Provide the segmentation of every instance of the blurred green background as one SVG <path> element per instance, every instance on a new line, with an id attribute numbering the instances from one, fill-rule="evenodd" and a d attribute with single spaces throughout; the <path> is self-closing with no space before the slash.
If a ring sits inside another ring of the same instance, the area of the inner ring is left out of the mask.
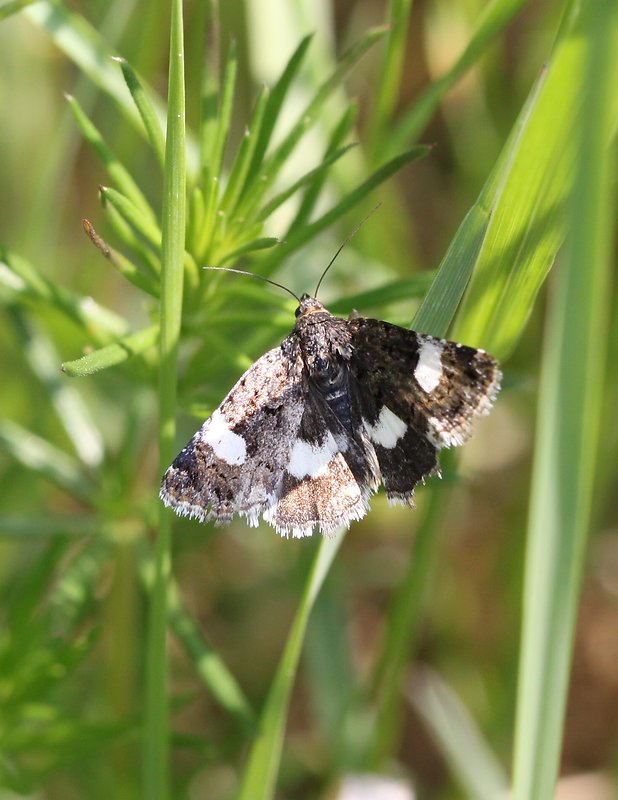
<path id="1" fill-rule="evenodd" d="M 123 56 L 165 108 L 170 28 L 168 3 L 90 0 L 79 3 L 5 3 L 0 8 L 0 355 L 3 377 L 0 400 L 0 798 L 98 798 L 143 796 L 140 763 L 150 555 L 158 514 L 157 352 L 152 346 L 108 369 L 78 379 L 61 373 L 60 366 L 156 321 L 157 302 L 114 270 L 82 232 L 85 217 L 108 243 L 130 256 L 130 237 L 97 190 L 115 183 L 76 123 L 63 92 L 72 94 L 159 215 L 163 176 L 111 53 Z M 443 479 L 418 488 L 416 511 L 389 506 L 381 494 L 373 499 L 371 512 L 345 536 L 313 610 L 288 711 L 277 798 L 357 798 L 345 776 L 372 772 L 415 787 L 417 798 L 489 797 L 507 782 L 513 757 L 525 555 L 541 361 L 556 280 L 543 281 L 559 243 L 552 241 L 529 296 L 517 313 L 517 331 L 504 334 L 516 272 L 495 304 L 497 320 L 478 321 L 489 280 L 481 270 L 454 328 L 469 344 L 493 350 L 503 360 L 504 388 L 492 413 L 457 457 L 442 455 Z M 293 198 L 266 219 L 261 236 L 281 238 L 285 245 L 227 263 L 270 274 L 297 292 L 310 291 L 338 246 L 375 203 L 383 204 L 345 248 L 321 290 L 321 300 L 342 315 L 352 309 L 408 326 L 457 232 L 521 127 L 545 64 L 552 65 L 574 9 L 561 0 L 521 3 L 430 0 L 423 2 L 225 2 L 218 10 L 196 0 L 185 4 L 186 81 L 189 169 L 195 178 L 202 102 L 225 70 L 231 41 L 237 42 L 237 76 L 221 179 L 230 173 L 261 86 L 275 84 L 304 35 L 315 33 L 276 120 L 273 148 L 348 47 L 384 21 L 391 25 L 320 106 L 313 125 L 278 171 L 270 198 L 319 164 L 343 113 L 341 144 L 355 142 L 316 187 L 306 222 L 317 219 L 397 154 L 420 143 L 432 148 L 303 241 L 293 236 L 303 225 Z M 169 639 L 172 797 L 210 798 L 249 797 L 272 796 L 248 785 L 246 767 L 256 719 L 268 695 L 319 541 L 283 541 L 266 525 L 252 531 L 241 521 L 223 530 L 180 519 L 173 524 L 173 575 L 181 597 Z M 606 321 L 597 320 L 604 350 L 595 416 L 601 443 L 585 463 L 592 499 L 590 543 L 578 556 L 583 581 L 560 764 L 561 775 L 579 777 L 572 797 L 602 800 L 618 791 L 618 561 L 616 427 L 618 327 L 613 296 L 604 291 Z M 292 328 L 294 302 L 251 279 L 199 277 L 200 291 L 187 306 L 181 351 L 177 444 L 181 447 L 251 361 Z M 544 247 L 532 239 L 503 257 L 510 268 Z M 221 233 L 220 247 L 195 263 L 218 263 L 234 248 Z M 146 264 L 144 235 L 137 231 L 134 255 Z M 514 177 L 534 185 L 533 161 Z M 482 20 L 493 13 L 493 27 L 477 39 Z M 380 707 L 384 684 L 394 695 Z M 467 63 L 457 59 L 475 41 Z"/>

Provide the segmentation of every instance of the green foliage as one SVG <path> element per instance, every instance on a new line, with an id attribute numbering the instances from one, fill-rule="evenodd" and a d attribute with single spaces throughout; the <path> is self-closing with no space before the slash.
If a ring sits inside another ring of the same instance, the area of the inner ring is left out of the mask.
<path id="1" fill-rule="evenodd" d="M 515 798 L 552 798 L 564 725 L 564 708 L 580 584 L 586 577 L 586 535 L 591 521 L 603 520 L 597 489 L 597 443 L 608 346 L 610 252 L 615 207 L 610 178 L 617 120 L 618 13 L 610 0 L 550 6 L 537 40 L 521 45 L 522 74 L 510 73 L 516 91 L 505 93 L 499 67 L 505 28 L 525 4 L 515 0 L 494 0 L 470 23 L 454 3 L 449 22 L 462 30 L 460 53 L 411 101 L 407 83 L 411 2 L 392 0 L 383 25 L 351 37 L 336 59 L 317 25 L 309 35 L 297 18 L 293 38 L 274 21 L 266 44 L 236 7 L 219 18 L 206 0 L 185 11 L 174 2 L 169 20 L 155 4 L 92 4 L 83 17 L 60 0 L 4 3 L 0 35 L 12 27 L 60 50 L 79 75 L 64 107 L 72 126 L 32 124 L 3 111 L 20 147 L 7 146 L 0 188 L 25 185 L 19 202 L 8 204 L 0 241 L 0 303 L 8 368 L 0 423 L 0 789 L 46 797 L 325 797 L 348 773 L 390 773 L 398 760 L 433 797 L 495 797 L 508 786 L 504 767 L 513 761 Z M 491 424 L 505 454 L 487 444 L 477 488 L 463 481 L 474 469 L 442 455 L 443 481 L 419 492 L 419 510 L 387 513 L 379 502 L 348 537 L 301 543 L 276 540 L 268 529 L 249 534 L 242 524 L 222 533 L 174 518 L 156 500 L 158 477 L 196 423 L 180 413 L 208 414 L 241 370 L 291 328 L 291 300 L 255 281 L 201 268 L 211 264 L 243 267 L 309 292 L 337 246 L 380 197 L 385 205 L 347 246 L 327 278 L 336 314 L 355 309 L 456 339 L 513 359 L 505 363 L 505 389 Z M 518 431 L 532 426 L 532 413 L 517 410 L 538 367 L 539 312 L 535 303 L 566 236 L 543 344 L 530 510 L 526 466 L 508 449 Z M 401 742 L 413 706 L 447 765 L 437 786 Z M 28 92 L 60 93 L 52 81 L 37 80 L 34 54 L 19 55 L 15 98 L 40 112 Z M 524 519 L 529 516 L 519 688 L 514 681 Z M 482 137 L 490 128 L 501 145 L 474 154 L 483 178 L 472 186 L 467 129 Z M 425 12 L 427 50 L 448 45 L 437 4 Z M 423 172 L 403 169 L 419 160 L 435 179 L 443 149 L 450 151 L 439 180 L 427 180 L 408 207 Z M 85 196 L 94 196 L 98 182 L 100 206 L 87 212 L 86 238 L 75 244 Z M 49 130 L 49 162 L 33 162 L 23 154 Z M 263 85 L 258 56 L 278 54 L 278 73 Z M 474 84 L 465 109 L 449 93 L 465 74 Z M 411 678 L 410 667 L 419 651 L 433 667 Z M 424 131 L 440 109 L 447 133 Z M 412 270 L 444 252 L 437 269 Z M 151 84 L 167 73 L 165 100 Z M 481 555 L 457 552 L 463 536 Z M 361 74 L 361 99 L 349 87 Z"/>

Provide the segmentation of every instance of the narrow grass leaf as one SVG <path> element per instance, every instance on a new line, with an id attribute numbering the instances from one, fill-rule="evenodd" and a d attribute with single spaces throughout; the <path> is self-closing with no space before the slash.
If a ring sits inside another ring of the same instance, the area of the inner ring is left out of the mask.
<path id="1" fill-rule="evenodd" d="M 372 46 L 384 36 L 386 28 L 376 28 L 369 31 L 343 54 L 332 74 L 320 85 L 307 105 L 298 117 L 291 129 L 269 157 L 265 159 L 262 171 L 263 179 L 254 189 L 256 200 L 260 199 L 270 188 L 281 171 L 288 158 L 298 143 L 307 131 L 318 119 L 320 111 L 329 97 L 341 84 L 345 76 L 349 71 Z"/>
<path id="2" fill-rule="evenodd" d="M 185 650 L 200 677 L 208 688 L 219 705 L 233 717 L 248 731 L 254 735 L 257 731 L 257 717 L 234 677 L 218 654 L 206 639 L 198 625 L 182 605 L 177 586 L 173 583 L 170 588 L 169 603 L 169 620 L 171 628 L 182 643 Z"/>
<path id="3" fill-rule="evenodd" d="M 10 0 L 4 3 L 0 7 L 0 22 L 10 16 L 23 10 L 27 6 L 39 0 Z"/>
<path id="4" fill-rule="evenodd" d="M 209 176 L 219 178 L 221 176 L 224 154 L 229 132 L 231 120 L 238 65 L 237 49 L 236 42 L 232 40 L 229 47 L 222 85 L 220 91 L 220 100 L 217 118 L 217 124 L 212 149 L 208 152 L 203 153 L 203 167 L 207 167 Z"/>
<path id="5" fill-rule="evenodd" d="M 263 124 L 260 130 L 250 166 L 247 175 L 243 194 L 246 194 L 247 190 L 254 182 L 259 173 L 277 121 L 289 89 L 305 57 L 306 52 L 314 34 L 308 34 L 303 38 L 290 58 L 281 76 L 274 86 L 269 96 Z"/>
<path id="6" fill-rule="evenodd" d="M 347 194 L 341 201 L 315 221 L 301 228 L 296 229 L 284 237 L 284 244 L 271 256 L 266 258 L 262 263 L 262 274 L 269 274 L 284 260 L 304 244 L 360 203 L 368 196 L 370 192 L 389 178 L 407 164 L 426 155 L 431 148 L 420 146 L 400 155 L 381 167 L 372 174 L 361 184 Z"/>
<path id="7" fill-rule="evenodd" d="M 602 389 L 611 299 L 610 273 L 615 225 L 615 87 L 618 76 L 618 7 L 613 0 L 590 0 L 583 4 L 571 32 L 579 70 L 573 87 L 574 135 L 570 163 L 574 164 L 573 189 L 567 205 L 567 240 L 550 307 L 546 340 L 543 356 L 526 559 L 522 640 L 517 708 L 513 798 L 520 799 L 553 797 L 558 772 L 570 663 L 590 517 L 602 403 Z"/>
<path id="8" fill-rule="evenodd" d="M 399 96 L 402 72 L 406 48 L 409 19 L 413 0 L 390 0 L 387 17 L 389 26 L 378 77 L 377 86 L 372 112 L 369 116 L 367 136 L 369 152 L 375 154 L 376 149 L 381 149 L 385 141 L 388 141 L 387 129 L 392 123 L 392 119 Z M 405 145 L 399 149 L 406 149 Z"/>
<path id="9" fill-rule="evenodd" d="M 271 686 L 260 720 L 260 735 L 254 741 L 249 754 L 248 763 L 242 778 L 239 800 L 272 800 L 275 795 L 275 785 L 281 757 L 289 699 L 296 674 L 305 632 L 312 607 L 322 584 L 343 538 L 341 534 L 335 538 L 322 538 L 319 542 L 311 572 L 305 584 L 300 604 L 288 636 L 285 648 Z"/>
<path id="10" fill-rule="evenodd" d="M 42 275 L 25 259 L 0 245 L 0 283 L 21 299 L 35 302 L 47 309 L 51 308 L 59 312 L 85 331 L 98 344 L 107 343 L 111 339 L 127 332 L 127 322 L 110 310 L 105 308 L 92 299 L 80 296 L 60 287 Z"/>
<path id="11" fill-rule="evenodd" d="M 57 367 L 60 360 L 54 346 L 48 336 L 17 308 L 9 310 L 10 316 L 20 341 L 21 350 L 33 373 L 37 377 L 49 398 L 64 429 L 81 461 L 91 467 L 100 466 L 104 456 L 104 444 L 98 429 L 86 405 L 74 386 L 69 385 L 63 378 Z"/>
<path id="12" fill-rule="evenodd" d="M 484 6 L 478 21 L 476 29 L 468 45 L 452 67 L 440 78 L 432 83 L 421 95 L 393 128 L 390 136 L 387 129 L 380 146 L 380 151 L 384 159 L 391 156 L 408 146 L 416 140 L 430 120 L 443 97 L 471 67 L 477 64 L 482 54 L 497 36 L 510 22 L 527 0 L 493 0 Z"/>
<path id="13" fill-rule="evenodd" d="M 341 314 L 347 314 L 352 309 L 380 308 L 392 303 L 425 297 L 435 278 L 435 273 L 426 272 L 409 278 L 387 283 L 375 288 L 339 299 L 329 303 L 329 309 L 332 313 Z"/>
<path id="14" fill-rule="evenodd" d="M 452 690 L 435 672 L 425 669 L 414 675 L 406 691 L 407 697 L 423 720 L 450 766 L 452 774 L 460 785 L 464 796 L 481 800 L 495 800 L 507 796 L 508 780 L 501 766 L 469 712 Z"/>
<path id="15" fill-rule="evenodd" d="M 163 167 L 165 154 L 165 139 L 160 117 L 157 113 L 152 101 L 143 87 L 131 65 L 124 58 L 116 57 L 114 58 L 120 65 L 126 85 L 129 90 L 144 125 L 149 140 L 159 164 Z"/>
<path id="16" fill-rule="evenodd" d="M 249 253 L 271 248 L 280 244 L 281 240 L 275 237 L 261 237 L 252 240 L 234 249 L 218 260 L 220 265 L 225 265 L 236 261 Z"/>
<path id="17" fill-rule="evenodd" d="M 87 116 L 78 102 L 72 95 L 66 94 L 66 98 L 79 130 L 98 155 L 113 182 L 117 185 L 118 189 L 137 209 L 154 223 L 156 218 L 153 210 L 140 189 L 128 171 L 107 145 L 99 131 Z"/>
<path id="18" fill-rule="evenodd" d="M 122 218 L 137 231 L 154 247 L 158 249 L 161 245 L 161 232 L 155 218 L 149 214 L 145 214 L 140 207 L 136 206 L 129 198 L 120 192 L 110 187 L 102 186 L 99 189 L 101 197 L 103 203 L 112 205 Z"/>
<path id="19" fill-rule="evenodd" d="M 328 177 L 329 173 L 325 171 L 308 185 L 303 195 L 301 202 L 288 232 L 289 233 L 305 225 L 312 215 L 317 202 Z M 346 108 L 332 131 L 324 157 L 325 161 L 340 149 L 344 140 L 352 130 L 356 122 L 358 114 L 358 108 L 356 103 L 352 102 Z"/>
<path id="20" fill-rule="evenodd" d="M 96 487 L 86 476 L 83 467 L 78 460 L 73 458 L 44 439 L 10 420 L 2 420 L 0 424 L 0 449 L 23 467 L 49 480 L 57 486 L 78 499 L 88 504 L 93 503 L 96 496 Z"/>
<path id="21" fill-rule="evenodd" d="M 160 328 L 155 324 L 135 333 L 130 334 L 109 345 L 94 351 L 78 359 L 62 363 L 62 371 L 70 377 L 83 377 L 91 375 L 103 370 L 123 363 L 129 359 L 144 352 L 156 344 Z"/>
<path id="22" fill-rule="evenodd" d="M 103 256 L 123 277 L 138 288 L 154 297 L 158 299 L 159 294 L 157 282 L 145 270 L 141 270 L 120 253 L 108 245 L 96 232 L 89 220 L 83 218 L 82 223 L 86 234 Z"/>
<path id="23" fill-rule="evenodd" d="M 219 207 L 222 212 L 230 214 L 242 198 L 242 194 L 250 165 L 257 143 L 259 135 L 263 122 L 269 96 L 269 90 L 266 86 L 261 88 L 250 124 L 245 132 L 238 152 L 231 169 L 223 196 Z"/>
<path id="24" fill-rule="evenodd" d="M 356 146 L 353 144 L 348 144 L 325 156 L 324 160 L 316 167 L 308 172 L 282 192 L 278 194 L 270 201 L 263 206 L 256 218 L 260 222 L 265 220 L 278 208 L 292 196 L 304 187 L 311 188 L 315 183 L 321 187 L 323 184 L 322 178 L 326 175 L 331 165 L 337 161 L 351 149 Z"/>

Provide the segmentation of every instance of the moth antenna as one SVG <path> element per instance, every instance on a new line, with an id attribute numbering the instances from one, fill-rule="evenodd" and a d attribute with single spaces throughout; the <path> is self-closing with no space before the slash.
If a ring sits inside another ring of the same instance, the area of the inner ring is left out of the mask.
<path id="1" fill-rule="evenodd" d="M 313 296 L 317 300 L 317 294 L 321 284 L 325 276 L 343 249 L 356 234 L 365 223 L 380 207 L 383 203 L 378 203 L 361 221 L 348 235 L 339 247 L 330 261 L 324 270 L 316 286 Z"/>
<path id="2" fill-rule="evenodd" d="M 204 266 L 202 269 L 214 271 L 221 271 L 243 275 L 256 278 L 268 283 L 285 291 L 293 297 L 300 305 L 300 298 L 291 290 L 287 287 L 273 280 L 259 274 L 234 268 L 230 268 L 213 266 Z"/>

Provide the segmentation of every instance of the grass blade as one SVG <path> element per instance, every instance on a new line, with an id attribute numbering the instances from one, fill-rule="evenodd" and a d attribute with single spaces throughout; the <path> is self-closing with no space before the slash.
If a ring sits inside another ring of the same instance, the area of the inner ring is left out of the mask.
<path id="1" fill-rule="evenodd" d="M 615 153 L 607 147 L 615 130 L 615 84 L 618 73 L 618 6 L 611 0 L 585 2 L 572 33 L 578 39 L 581 71 L 574 87 L 577 108 L 575 175 L 567 216 L 569 234 L 550 312 L 543 358 L 529 522 L 524 593 L 524 609 L 517 710 L 513 797 L 517 800 L 553 797 L 557 777 L 570 663 L 594 481 L 611 292 L 609 278 L 615 208 L 612 204 L 612 178 L 615 168 Z"/>
<path id="2" fill-rule="evenodd" d="M 350 192 L 336 205 L 312 223 L 301 228 L 296 229 L 284 237 L 285 243 L 271 256 L 266 258 L 262 263 L 262 273 L 267 275 L 275 269 L 279 264 L 300 247 L 349 211 L 356 207 L 371 191 L 389 178 L 407 164 L 426 155 L 431 148 L 420 146 L 400 155 L 381 167 L 373 173 L 362 183 Z"/>
<path id="3" fill-rule="evenodd" d="M 453 774 L 458 780 L 466 796 L 478 800 L 495 800 L 507 797 L 508 783 L 507 778 L 501 766 L 465 707 L 449 686 L 442 681 L 436 673 L 426 670 L 414 676 L 406 694 L 423 719 L 450 765 Z"/>
<path id="4" fill-rule="evenodd" d="M 252 745 L 238 800 L 271 800 L 274 796 L 276 778 L 281 756 L 288 703 L 297 668 L 307 623 L 313 604 L 342 540 L 341 535 L 334 538 L 322 538 L 319 543 L 310 575 L 305 584 L 300 605 L 289 633 L 284 652 L 272 683 L 260 721 L 260 735 Z"/>
<path id="5" fill-rule="evenodd" d="M 127 169 L 123 166 L 105 142 L 101 134 L 87 116 L 78 102 L 73 96 L 66 94 L 65 96 L 80 132 L 96 152 L 108 173 L 117 186 L 120 192 L 147 217 L 154 222 L 155 215 L 147 200 Z"/>
<path id="6" fill-rule="evenodd" d="M 91 504 L 96 496 L 96 486 L 85 477 L 83 466 L 76 460 L 63 451 L 19 425 L 9 420 L 2 420 L 0 424 L 0 448 L 23 467 L 46 478 L 60 488 L 87 504 Z"/>

